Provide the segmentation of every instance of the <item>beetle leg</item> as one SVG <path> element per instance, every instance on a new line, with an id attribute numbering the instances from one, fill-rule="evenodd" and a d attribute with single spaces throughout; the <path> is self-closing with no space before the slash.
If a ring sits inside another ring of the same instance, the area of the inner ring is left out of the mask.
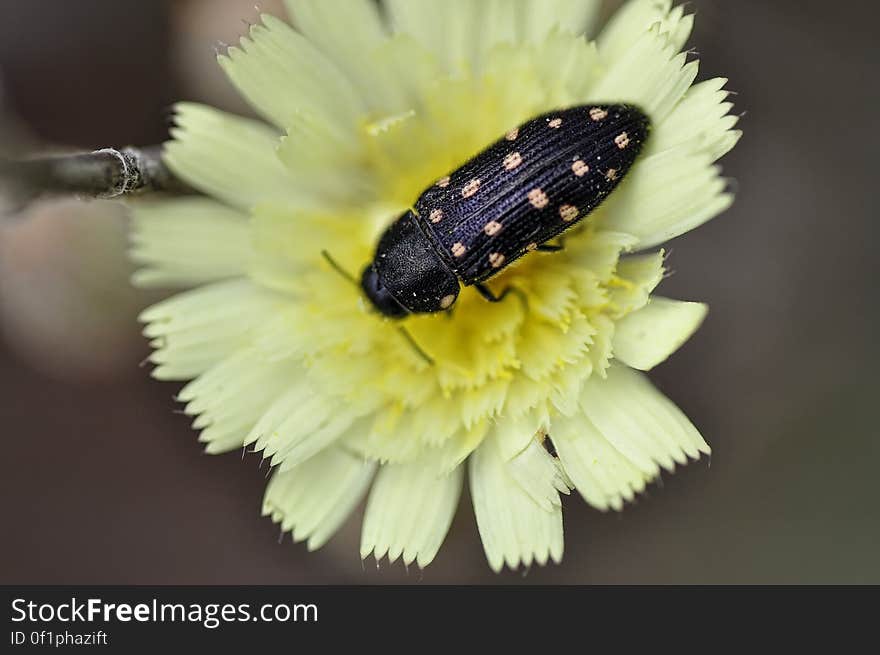
<path id="1" fill-rule="evenodd" d="M 545 243 L 537 246 L 537 251 L 542 252 L 556 252 L 564 250 L 565 244 L 565 237 L 563 236 L 558 238 L 557 244 L 553 244 Z"/>
<path id="2" fill-rule="evenodd" d="M 473 285 L 483 298 L 490 302 L 500 302 L 512 291 L 511 287 L 506 287 L 501 294 L 497 296 L 486 286 L 482 283 L 478 283 Z"/>

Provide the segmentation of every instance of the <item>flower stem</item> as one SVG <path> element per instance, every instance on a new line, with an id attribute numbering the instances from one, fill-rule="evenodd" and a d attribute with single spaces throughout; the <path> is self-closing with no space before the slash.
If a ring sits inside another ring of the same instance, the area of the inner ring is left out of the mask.
<path id="1" fill-rule="evenodd" d="M 19 160 L 0 160 L 0 184 L 10 187 L 15 197 L 25 203 L 43 194 L 73 194 L 90 198 L 114 198 L 130 194 L 151 192 L 190 193 L 195 192 L 170 172 L 161 160 L 161 145 L 144 148 L 127 147 L 120 149 L 108 148 L 92 152 Z"/>

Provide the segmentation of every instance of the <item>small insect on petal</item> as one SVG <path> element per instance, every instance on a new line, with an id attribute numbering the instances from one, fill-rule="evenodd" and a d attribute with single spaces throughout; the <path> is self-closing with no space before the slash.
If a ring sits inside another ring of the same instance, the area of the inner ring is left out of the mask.
<path id="1" fill-rule="evenodd" d="M 462 190 L 462 197 L 468 198 L 474 195 L 478 191 L 481 182 L 479 178 L 474 178 L 465 185 Z"/>
<path id="2" fill-rule="evenodd" d="M 614 139 L 615 143 L 620 150 L 625 149 L 628 145 L 630 141 L 627 133 L 623 132 Z"/>
<path id="3" fill-rule="evenodd" d="M 559 209 L 560 216 L 564 222 L 568 222 L 572 221 L 577 218 L 579 212 L 578 211 L 577 207 L 567 204 L 563 204 Z"/>
<path id="4" fill-rule="evenodd" d="M 460 257 L 464 255 L 466 251 L 466 248 L 464 244 L 460 242 L 456 242 L 451 249 L 452 254 L 456 257 Z"/>
<path id="5" fill-rule="evenodd" d="M 549 200 L 545 192 L 539 188 L 531 190 L 528 194 L 528 198 L 531 205 L 537 209 L 541 209 L 547 206 Z"/>
<path id="6" fill-rule="evenodd" d="M 616 180 L 618 176 L 618 172 L 616 169 L 612 168 L 606 172 L 605 176 L 606 180 L 610 181 L 614 181 Z"/>
<path id="7" fill-rule="evenodd" d="M 557 117 L 553 119 L 548 122 L 548 126 L 554 129 L 555 129 L 559 128 L 562 124 L 562 119 Z"/>
<path id="8" fill-rule="evenodd" d="M 608 112 L 600 107 L 594 107 L 589 111 L 590 118 L 594 121 L 600 121 L 604 119 L 608 116 Z"/>
<path id="9" fill-rule="evenodd" d="M 435 209 L 430 212 L 429 216 L 429 220 L 433 223 L 437 223 L 441 221 L 443 217 L 443 211 L 440 209 Z"/>
<path id="10" fill-rule="evenodd" d="M 522 158 L 519 152 L 514 152 L 509 154 L 505 157 L 503 161 L 503 165 L 506 170 L 512 170 L 519 166 L 522 162 Z"/>
<path id="11" fill-rule="evenodd" d="M 450 294 L 443 297 L 440 302 L 440 307 L 443 309 L 447 309 L 456 301 L 456 295 Z"/>
<path id="12" fill-rule="evenodd" d="M 489 262 L 493 268 L 498 268 L 502 266 L 506 258 L 503 254 L 499 253 L 491 253 L 489 256 Z"/>
<path id="13" fill-rule="evenodd" d="M 447 187 L 450 183 L 450 177 L 448 176 L 444 176 L 437 181 L 437 186 L 443 188 Z"/>
<path id="14" fill-rule="evenodd" d="M 506 133 L 505 137 L 507 141 L 512 141 L 516 140 L 519 134 L 519 128 L 514 128 Z"/>

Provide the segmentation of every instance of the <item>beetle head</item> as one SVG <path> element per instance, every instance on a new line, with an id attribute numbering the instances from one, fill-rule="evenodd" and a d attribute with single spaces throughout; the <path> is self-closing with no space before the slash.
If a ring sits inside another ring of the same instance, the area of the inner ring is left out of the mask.
<path id="1" fill-rule="evenodd" d="M 434 247 L 419 227 L 415 215 L 411 211 L 404 214 L 387 229 L 379 241 L 373 261 L 363 272 L 361 282 L 364 292 L 379 312 L 392 318 L 401 318 L 410 313 L 433 313 L 448 309 L 457 299 L 460 289 L 460 284 L 455 274 L 440 257 Z"/>
<path id="2" fill-rule="evenodd" d="M 377 310 L 384 315 L 391 318 L 402 318 L 409 314 L 408 310 L 398 303 L 388 290 L 382 283 L 372 264 L 369 264 L 364 270 L 361 279 L 361 285 L 366 296 Z"/>

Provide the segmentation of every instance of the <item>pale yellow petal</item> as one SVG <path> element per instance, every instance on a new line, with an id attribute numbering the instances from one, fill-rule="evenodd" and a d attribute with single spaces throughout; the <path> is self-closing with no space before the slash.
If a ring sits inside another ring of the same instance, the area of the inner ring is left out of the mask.
<path id="1" fill-rule="evenodd" d="M 575 35 L 591 34 L 594 30 L 597 19 L 602 7 L 602 0 L 526 0 L 523 14 L 523 41 L 539 43 L 555 31 Z"/>
<path id="2" fill-rule="evenodd" d="M 563 416 L 568 416 L 579 411 L 579 399 L 583 384 L 592 374 L 594 370 L 594 358 L 588 355 L 577 362 L 563 367 L 551 377 L 550 402 L 558 413 Z M 591 345 L 591 352 L 597 348 L 602 348 L 606 339 L 600 328 L 599 333 L 593 337 Z M 602 375 L 604 355 L 599 362 L 597 374 Z"/>
<path id="3" fill-rule="evenodd" d="M 130 257 L 142 267 L 133 275 L 133 283 L 138 286 L 152 287 L 189 286 L 244 275 L 253 256 L 246 215 L 206 198 L 183 198 L 179 199 L 131 204 L 132 217 Z"/>
<path id="4" fill-rule="evenodd" d="M 320 290 L 325 297 L 321 299 L 326 309 L 345 298 L 345 315 L 350 315 L 353 308 L 357 308 L 356 297 L 351 282 L 332 269 L 322 255 L 325 250 L 353 277 L 358 277 L 369 256 L 366 221 L 338 213 L 293 208 L 289 206 L 269 203 L 255 208 L 251 225 L 253 246 L 260 256 L 254 260 L 250 270 L 251 275 L 263 285 L 295 293 L 304 289 Z M 320 286 L 316 287 L 316 279 L 320 279 Z"/>
<path id="5" fill-rule="evenodd" d="M 417 561 L 418 567 L 424 567 L 433 560 L 448 531 L 457 506 L 462 486 L 463 468 L 459 467 L 450 473 L 438 475 L 435 463 L 429 460 L 404 464 L 389 464 L 381 467 L 369 496 L 363 526 L 360 551 L 362 559 L 371 554 L 378 560 L 387 555 L 389 562 L 393 562 L 402 556 L 405 566 Z"/>
<path id="6" fill-rule="evenodd" d="M 696 62 L 687 62 L 685 53 L 680 53 L 674 43 L 656 26 L 642 35 L 620 58 L 610 63 L 607 72 L 592 90 L 594 97 L 630 103 L 642 108 L 655 123 L 663 120 L 669 113 L 696 77 L 698 66 Z"/>
<path id="7" fill-rule="evenodd" d="M 252 27 L 248 36 L 242 37 L 240 47 L 233 47 L 218 60 L 232 82 L 259 113 L 282 130 L 288 128 L 299 112 L 326 117 L 329 122 L 353 126 L 366 109 L 365 104 L 349 81 L 329 59 L 312 43 L 285 23 L 269 15 L 262 15 L 262 23 Z"/>
<path id="8" fill-rule="evenodd" d="M 425 442 L 429 437 L 418 430 L 422 423 L 419 419 L 418 412 L 408 411 L 398 405 L 390 405 L 375 412 L 369 419 L 369 423 L 361 433 L 355 433 L 346 441 L 347 445 L 364 456 L 385 463 L 409 463 L 418 459 L 423 455 Z M 460 429 L 460 421 L 454 420 L 453 435 Z M 455 410 L 453 406 L 447 405 L 446 411 Z"/>
<path id="9" fill-rule="evenodd" d="M 556 461 L 540 443 L 537 438 L 532 438 L 526 448 L 508 461 L 507 470 L 525 492 L 543 509 L 547 511 L 553 511 L 554 507 L 561 505 L 559 494 L 560 490 L 568 491 Z"/>
<path id="10" fill-rule="evenodd" d="M 655 126 L 647 147 L 647 153 L 654 153 L 673 148 L 686 144 L 690 151 L 708 153 L 712 161 L 717 160 L 732 148 L 741 136 L 741 131 L 733 129 L 738 121 L 738 116 L 729 114 L 734 105 L 726 100 L 730 93 L 723 88 L 727 80 L 723 78 L 715 78 L 695 85 L 690 88 L 668 117 Z"/>
<path id="11" fill-rule="evenodd" d="M 671 403 L 655 390 L 642 374 L 620 364 L 608 367 L 605 379 L 591 377 L 584 386 L 580 403 L 585 415 L 608 442 L 646 476 L 652 478 L 660 474 L 660 467 L 672 471 L 676 462 L 682 464 L 687 461 L 687 456 L 698 457 L 698 452 L 708 452 L 708 447 L 688 419 Z"/>
<path id="12" fill-rule="evenodd" d="M 199 440 L 206 444 L 206 453 L 218 453 L 242 447 L 247 434 L 285 386 L 303 375 L 298 363 L 286 362 L 266 362 L 253 350 L 246 348 L 232 354 L 209 369 L 182 389 L 177 399 L 187 403 L 185 411 L 188 415 L 196 417 L 193 423 L 195 429 L 202 430 Z"/>
<path id="13" fill-rule="evenodd" d="M 554 421 L 552 439 L 565 471 L 578 491 L 590 505 L 603 511 L 610 509 L 621 510 L 625 501 L 632 501 L 637 493 L 643 491 L 650 477 L 632 463 L 627 457 L 617 450 L 585 416 L 582 414 Z"/>
<path id="14" fill-rule="evenodd" d="M 365 413 L 361 408 L 348 404 L 340 405 L 339 400 L 317 391 L 307 377 L 292 379 L 284 389 L 284 393 L 276 398 L 250 430 L 245 439 L 245 444 L 252 444 L 255 451 L 262 451 L 264 458 L 270 458 L 272 465 L 280 465 L 281 472 L 291 470 L 338 440 L 345 440 L 347 434 L 361 432 L 367 428 L 364 420 L 357 420 Z"/>
<path id="15" fill-rule="evenodd" d="M 727 186 L 717 166 L 712 166 L 712 154 L 693 150 L 688 143 L 641 159 L 605 205 L 602 219 L 604 227 L 633 234 L 639 239 L 639 248 L 646 248 L 662 243 L 694 228 L 718 215 L 731 205 L 733 198 L 726 190 Z"/>
<path id="16" fill-rule="evenodd" d="M 377 4 L 371 0 L 285 0 L 295 25 L 300 31 L 321 48 L 322 53 L 335 64 L 357 90 L 374 116 L 403 111 L 410 106 L 405 89 L 390 69 L 377 64 L 376 53 L 387 44 L 388 37 Z"/>
<path id="17" fill-rule="evenodd" d="M 235 279 L 204 286 L 179 294 L 144 311 L 139 319 L 146 324 L 144 332 L 155 349 L 149 360 L 158 366 L 153 372 L 155 378 L 182 380 L 194 377 L 248 344 L 259 327 L 284 301 L 282 297 L 255 285 L 247 279 Z"/>
<path id="18" fill-rule="evenodd" d="M 364 497 L 375 472 L 376 464 L 365 461 L 339 448 L 330 447 L 285 473 L 276 472 L 269 483 L 264 496 L 262 514 L 271 517 L 274 522 L 279 523 L 282 532 L 291 532 L 294 542 L 308 540 L 307 546 L 310 551 L 318 549 L 330 539 Z"/>
<path id="19" fill-rule="evenodd" d="M 399 34 L 406 34 L 422 45 L 429 49 L 448 71 L 458 70 L 473 62 L 478 54 L 479 42 L 479 31 L 482 26 L 483 3 L 470 2 L 469 0 L 450 0 L 446 2 L 438 3 L 431 0 L 388 0 L 386 4 L 392 29 Z"/>
<path id="20" fill-rule="evenodd" d="M 590 504 L 599 509 L 622 509 L 624 502 L 630 501 L 645 488 L 646 483 L 660 475 L 659 465 L 671 470 L 675 463 L 682 464 L 710 452 L 709 447 L 683 413 L 653 387 L 644 375 L 621 365 L 613 365 L 608 369 L 606 379 L 589 381 L 582 398 L 583 414 L 554 421 L 552 429 L 553 440 L 565 471 L 578 490 Z"/>
<path id="21" fill-rule="evenodd" d="M 593 317 L 592 322 L 596 331 L 591 340 L 588 354 L 591 365 L 590 369 L 591 373 L 590 377 L 598 377 L 604 379 L 607 368 L 611 365 L 612 351 L 612 343 L 615 327 L 615 323 L 609 316 L 603 314 Z"/>
<path id="22" fill-rule="evenodd" d="M 514 570 L 521 565 L 528 567 L 534 562 L 542 565 L 551 559 L 556 562 L 561 561 L 563 550 L 563 532 L 561 507 L 555 505 L 549 511 L 542 508 L 520 485 L 509 471 L 495 440 L 491 438 L 484 441 L 469 459 L 470 488 L 478 527 L 486 555 L 491 568 L 497 572 L 505 565 Z"/>
<path id="23" fill-rule="evenodd" d="M 301 112 L 290 120 L 287 134 L 281 140 L 277 152 L 278 157 L 294 182 L 292 186 L 297 192 L 298 206 L 313 210 L 322 211 L 342 205 L 360 202 L 367 203 L 375 199 L 376 192 L 374 176 L 364 165 L 359 138 L 356 132 L 337 129 L 338 125 L 328 121 L 322 116 Z"/>
<path id="24" fill-rule="evenodd" d="M 594 43 L 561 31 L 554 31 L 541 42 L 525 52 L 537 70 L 538 80 L 544 93 L 545 109 L 588 103 L 596 99 L 591 90 L 603 73 L 603 67 Z"/>
<path id="25" fill-rule="evenodd" d="M 498 45 L 541 44 L 554 32 L 567 35 L 580 35 L 592 28 L 599 6 L 598 2 L 591 0 L 485 0 L 476 3 L 469 0 L 448 0 L 442 4 L 425 0 L 390 0 L 388 6 L 392 25 L 396 32 L 409 34 L 430 49 L 447 70 L 453 72 L 478 71 L 484 68 L 489 53 Z"/>
<path id="26" fill-rule="evenodd" d="M 672 9 L 672 0 L 629 0 L 611 18 L 598 37 L 599 50 L 604 60 L 610 63 L 621 59 L 649 29 L 654 28 L 660 33 L 665 34 L 676 51 L 681 49 L 689 36 L 693 25 L 693 15 L 685 15 L 682 6 Z"/>
<path id="27" fill-rule="evenodd" d="M 625 257 L 618 263 L 614 283 L 609 293 L 609 308 L 611 316 L 615 318 L 620 318 L 638 310 L 646 305 L 652 292 L 659 284 L 663 278 L 664 272 L 664 254 L 662 250 L 654 253 L 649 253 Z"/>
<path id="28" fill-rule="evenodd" d="M 701 303 L 677 301 L 654 296 L 645 307 L 626 316 L 617 323 L 613 343 L 613 349 L 615 357 L 633 368 L 647 371 L 665 360 L 688 340 L 701 324 L 708 310 L 707 306 Z"/>
<path id="29" fill-rule="evenodd" d="M 396 33 L 367 57 L 370 67 L 374 70 L 380 71 L 394 81 L 395 91 L 401 98 L 401 106 L 421 112 L 425 103 L 424 96 L 445 74 L 441 62 L 426 45 L 410 34 Z M 374 120 L 381 120 L 386 116 L 370 116 Z"/>
<path id="30" fill-rule="evenodd" d="M 295 182 L 281 164 L 275 153 L 279 135 L 263 123 L 239 117 L 205 106 L 189 103 L 181 103 L 176 106 L 175 127 L 170 131 L 174 140 L 166 144 L 164 159 L 171 170 L 184 181 L 201 191 L 240 209 L 248 210 L 257 203 L 273 200 L 296 201 Z"/>
<path id="31" fill-rule="evenodd" d="M 502 457 L 507 462 L 527 448 L 530 443 L 534 440 L 537 433 L 544 427 L 545 419 L 542 412 L 531 411 L 516 415 L 508 413 L 498 418 L 492 430 Z"/>
<path id="32" fill-rule="evenodd" d="M 585 238 L 574 240 L 570 244 L 566 244 L 565 256 L 567 260 L 566 264 L 589 272 L 598 280 L 604 281 L 610 277 L 616 266 L 621 253 L 631 250 L 638 242 L 637 238 L 629 234 L 607 230 L 601 230 L 589 235 Z"/>

